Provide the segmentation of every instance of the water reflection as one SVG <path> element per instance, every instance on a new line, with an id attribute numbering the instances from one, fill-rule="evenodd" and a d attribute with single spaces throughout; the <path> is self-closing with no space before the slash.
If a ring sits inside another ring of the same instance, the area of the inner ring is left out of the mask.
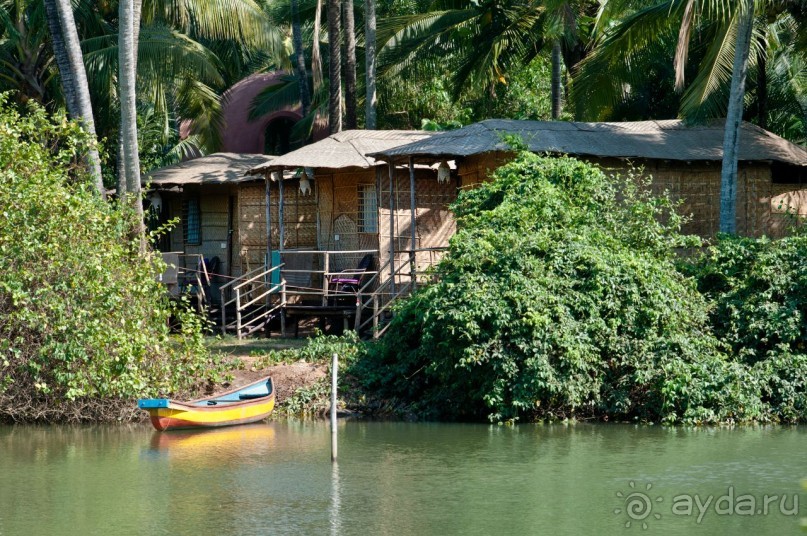
<path id="1" fill-rule="evenodd" d="M 248 425 L 207 430 L 159 432 L 153 432 L 146 452 L 152 455 L 162 456 L 181 463 L 190 462 L 206 465 L 219 465 L 235 458 L 239 458 L 246 453 L 250 453 L 252 458 L 268 455 L 272 450 L 277 448 L 275 441 L 275 429 L 273 424 L 261 423 Z"/>
<path id="2" fill-rule="evenodd" d="M 341 499 L 340 494 L 341 494 L 339 478 L 339 465 L 335 461 L 332 465 L 331 476 L 331 494 L 330 517 L 330 534 L 335 536 L 342 533 L 341 514 Z"/>
<path id="3" fill-rule="evenodd" d="M 692 429 L 622 425 L 532 426 L 500 427 L 484 425 L 358 422 L 340 423 L 339 465 L 330 464 L 330 431 L 326 421 L 280 421 L 218 430 L 156 433 L 149 426 L 97 427 L 0 427 L 0 534 L 223 534 L 538 534 L 624 534 L 626 521 L 613 512 L 623 506 L 617 493 L 651 484 L 663 507 L 680 493 L 721 494 L 732 485 L 738 494 L 790 494 L 799 492 L 799 480 L 807 475 L 805 427 L 700 428 Z M 701 523 L 663 513 L 650 529 L 666 534 L 777 534 L 798 532 L 795 516 L 705 516 Z M 807 501 L 802 496 L 800 516 L 807 516 Z"/>

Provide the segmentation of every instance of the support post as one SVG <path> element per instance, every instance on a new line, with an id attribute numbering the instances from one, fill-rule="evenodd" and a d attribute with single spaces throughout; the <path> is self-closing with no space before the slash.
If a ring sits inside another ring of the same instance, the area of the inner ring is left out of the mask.
<path id="1" fill-rule="evenodd" d="M 358 333 L 360 326 L 363 307 L 363 298 L 360 288 L 357 292 L 356 308 L 354 320 L 354 330 Z"/>
<path id="2" fill-rule="evenodd" d="M 281 281 L 281 319 L 281 335 L 284 339 L 286 336 L 286 307 L 287 299 L 286 282 L 283 278 Z"/>
<path id="3" fill-rule="evenodd" d="M 377 337 L 378 327 L 379 321 L 378 317 L 379 301 L 378 294 L 374 293 L 373 296 L 373 338 L 376 339 Z"/>
<path id="4" fill-rule="evenodd" d="M 281 253 L 284 251 L 285 243 L 284 206 L 284 183 L 282 174 L 281 174 L 278 181 L 279 185 L 279 205 L 278 209 L 279 227 L 279 250 Z M 282 257 L 280 262 L 283 262 Z"/>
<path id="5" fill-rule="evenodd" d="M 416 254 L 415 256 L 417 228 L 416 230 L 416 208 L 415 179 L 414 157 L 410 155 L 409 160 L 410 195 L 410 224 L 411 242 L 409 255 L 410 265 L 410 274 L 412 291 L 416 290 Z"/>
<path id="6" fill-rule="evenodd" d="M 266 202 L 265 207 L 267 242 L 266 265 L 267 269 L 272 269 L 272 252 L 271 229 L 271 173 L 265 173 L 265 180 L 266 184 L 265 189 L 265 200 Z M 282 175 L 282 169 L 281 171 L 281 177 Z"/>
<path id="7" fill-rule="evenodd" d="M 322 305 L 325 306 L 327 305 L 329 289 L 329 283 L 330 261 L 330 252 L 325 250 L 324 254 L 323 275 L 323 279 L 322 284 L 323 292 Z"/>
<path id="8" fill-rule="evenodd" d="M 338 362 L 338 356 L 335 352 L 332 357 L 331 402 L 330 414 L 331 434 L 331 458 L 332 462 L 336 462 L 337 458 L 337 384 Z"/>
<path id="9" fill-rule="evenodd" d="M 241 326 L 242 320 L 240 307 L 241 299 L 241 294 L 240 289 L 236 289 L 236 299 L 235 303 L 236 307 L 236 320 L 237 338 L 240 340 L 242 337 Z"/>
<path id="10" fill-rule="evenodd" d="M 226 336 L 226 319 L 225 290 L 221 288 L 220 292 L 221 304 L 221 328 L 222 336 Z"/>
<path id="11" fill-rule="evenodd" d="M 392 297 L 395 295 L 395 281 L 394 277 L 395 271 L 395 247 L 394 242 L 395 238 L 395 234 L 394 230 L 395 226 L 395 214 L 394 210 L 395 206 L 394 197 L 394 159 L 391 158 L 389 162 L 389 182 L 390 186 L 389 199 L 390 223 L 390 238 L 389 251 L 390 257 L 389 261 L 391 278 L 390 285 Z"/>

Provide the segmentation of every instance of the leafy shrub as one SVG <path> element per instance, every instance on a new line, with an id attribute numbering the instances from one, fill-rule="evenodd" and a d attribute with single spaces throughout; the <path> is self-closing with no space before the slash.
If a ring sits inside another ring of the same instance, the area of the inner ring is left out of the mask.
<path id="1" fill-rule="evenodd" d="M 157 255 L 138 255 L 138 244 L 129 238 L 134 220 L 132 214 L 100 200 L 89 187 L 80 165 L 87 140 L 78 127 L 58 116 L 52 122 L 40 108 L 30 107 L 23 116 L 6 105 L 6 98 L 0 95 L 0 306 L 0 419 L 16 420 L 102 417 L 106 415 L 76 415 L 74 408 L 86 400 L 126 400 L 133 397 L 184 392 L 215 372 L 200 338 L 201 320 L 184 305 L 171 303 L 155 277 L 164 268 Z M 167 323 L 171 316 L 180 319 L 182 332 L 172 337 Z M 95 409 L 103 413 L 104 404 L 96 404 Z"/>
<path id="2" fill-rule="evenodd" d="M 686 397 L 676 391 L 667 370 L 687 369 L 708 357 L 720 364 L 718 344 L 709 332 L 706 303 L 690 280 L 676 270 L 674 248 L 694 242 L 678 234 L 681 221 L 666 198 L 651 198 L 634 178 L 616 180 L 606 177 L 599 168 L 568 158 L 547 158 L 525 153 L 496 172 L 493 181 L 461 194 L 453 207 L 459 230 L 451 242 L 449 253 L 437 269 L 441 281 L 420 291 L 402 305 L 386 336 L 360 365 L 368 386 L 405 400 L 420 401 L 424 408 L 434 408 L 437 416 L 473 418 L 486 413 L 495 421 L 525 416 L 557 418 L 603 414 L 623 418 L 680 420 L 691 407 Z"/>
<path id="3" fill-rule="evenodd" d="M 734 355 L 745 362 L 753 363 L 784 352 L 799 354 L 807 353 L 807 269 L 804 264 L 807 257 L 807 236 L 802 233 L 776 240 L 723 236 L 694 263 L 683 267 L 686 272 L 696 277 L 699 290 L 715 304 L 710 316 L 716 335 L 731 346 Z"/>
<path id="4" fill-rule="evenodd" d="M 807 257 L 807 237 L 802 230 L 791 236 L 775 240 L 722 236 L 695 261 L 683 265 L 683 271 L 697 279 L 699 289 L 711 302 L 710 320 L 715 334 L 729 346 L 732 359 L 743 365 L 749 372 L 745 389 L 754 389 L 760 399 L 759 406 L 766 419 L 788 422 L 804 421 L 807 416 L 807 269 L 803 260 Z"/>

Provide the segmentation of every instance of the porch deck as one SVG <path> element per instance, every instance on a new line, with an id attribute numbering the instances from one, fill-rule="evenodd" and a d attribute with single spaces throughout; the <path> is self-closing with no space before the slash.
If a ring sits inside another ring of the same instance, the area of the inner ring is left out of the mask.
<path id="1" fill-rule="evenodd" d="M 393 260 L 377 268 L 372 264 L 367 268 L 351 268 L 335 270 L 331 266 L 344 266 L 344 261 L 333 261 L 346 256 L 358 257 L 378 254 L 377 250 L 326 251 L 312 250 L 289 250 L 280 252 L 280 264 L 271 267 L 263 266 L 221 286 L 221 319 L 220 326 L 222 333 L 233 332 L 240 338 L 258 331 L 268 331 L 269 321 L 279 317 L 281 336 L 287 336 L 287 321 L 293 321 L 297 337 L 299 321 L 304 318 L 342 319 L 343 329 L 353 328 L 362 334 L 372 328 L 372 336 L 377 337 L 383 330 L 384 321 L 391 316 L 391 305 L 394 300 L 410 293 L 420 285 L 427 284 L 435 278 L 431 269 L 439 260 L 446 248 L 426 248 L 399 252 Z M 311 269 L 298 268 L 300 264 L 293 261 L 294 256 L 316 256 L 318 260 Z M 228 321 L 228 311 L 233 313 Z"/>

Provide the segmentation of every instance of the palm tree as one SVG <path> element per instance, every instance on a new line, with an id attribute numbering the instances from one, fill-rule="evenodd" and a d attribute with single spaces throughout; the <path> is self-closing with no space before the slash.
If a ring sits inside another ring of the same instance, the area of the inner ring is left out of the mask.
<path id="1" fill-rule="evenodd" d="M 341 62 L 340 39 L 341 26 L 340 21 L 340 0 L 328 0 L 328 28 L 329 50 L 329 131 L 332 134 L 342 131 L 341 116 Z"/>
<path id="2" fill-rule="evenodd" d="M 119 194 L 129 195 L 129 201 L 134 209 L 139 223 L 135 232 L 141 239 L 141 250 L 144 246 L 143 210 L 142 206 L 140 180 L 140 168 L 137 129 L 136 90 L 134 31 L 135 22 L 133 0 L 119 0 L 119 72 L 121 127 L 120 146 L 122 150 L 123 164 L 126 180 L 126 191 Z"/>
<path id="3" fill-rule="evenodd" d="M 377 98 L 376 89 L 376 23 L 375 0 L 365 0 L 365 86 L 366 90 L 365 105 L 365 128 L 371 130 L 376 128 L 376 102 Z"/>
<path id="4" fill-rule="evenodd" d="M 316 0 L 315 16 L 314 20 L 312 42 L 312 68 L 313 90 L 316 95 L 323 83 L 322 66 L 322 61 L 320 51 L 321 18 L 322 12 L 322 4 L 323 0 Z"/>
<path id="5" fill-rule="evenodd" d="M 738 155 L 740 128 L 742 120 L 746 77 L 748 66 L 748 60 L 751 43 L 754 19 L 754 0 L 744 0 L 740 5 L 738 15 L 739 19 L 732 72 L 731 87 L 724 131 L 723 159 L 721 173 L 720 206 L 720 232 L 736 234 L 736 199 Z"/>
<path id="6" fill-rule="evenodd" d="M 402 76 L 422 80 L 440 76 L 448 76 L 455 99 L 463 95 L 490 95 L 495 85 L 503 81 L 509 69 L 526 64 L 538 53 L 543 43 L 542 37 L 545 13 L 539 0 L 516 2 L 512 0 L 488 0 L 480 2 L 469 0 L 451 3 L 447 0 L 435 3 L 435 9 L 429 12 L 384 19 L 379 26 L 379 54 L 380 76 L 387 78 Z"/>
<path id="7" fill-rule="evenodd" d="M 344 28 L 345 50 L 345 65 L 346 71 L 344 75 L 345 79 L 345 128 L 354 130 L 357 126 L 357 92 L 356 85 L 357 81 L 356 50 L 356 43 L 353 0 L 342 0 Z"/>
<path id="8" fill-rule="evenodd" d="M 382 77 L 389 78 L 402 75 L 423 79 L 448 76 L 455 100 L 462 96 L 491 98 L 497 84 L 506 83 L 510 71 L 526 66 L 542 51 L 551 47 L 555 53 L 555 102 L 560 103 L 561 56 L 568 70 L 572 70 L 589 49 L 584 21 L 589 20 L 599 6 L 595 0 L 449 0 L 438 0 L 429 12 L 386 19 L 381 23 L 379 41 L 382 47 L 379 53 Z"/>
<path id="9" fill-rule="evenodd" d="M 551 45 L 551 90 L 552 118 L 556 120 L 560 119 L 563 97 L 562 69 L 565 63 L 567 71 L 573 71 L 579 62 L 584 58 L 590 47 L 590 31 L 582 21 L 589 20 L 599 7 L 598 2 L 590 0 L 544 0 L 543 6 L 546 12 L 546 20 L 543 30 L 543 36 Z"/>
<path id="10" fill-rule="evenodd" d="M 573 98 L 579 103 L 586 103 L 590 108 L 589 117 L 597 117 L 626 95 L 625 88 L 644 73 L 632 70 L 649 47 L 665 35 L 678 35 L 674 62 L 677 89 L 682 90 L 680 114 L 689 118 L 726 117 L 721 184 L 720 231 L 732 233 L 736 230 L 735 216 L 737 169 L 737 151 L 746 80 L 751 52 L 758 68 L 765 69 L 765 62 L 757 61 L 767 53 L 752 37 L 754 23 L 767 24 L 767 18 L 781 15 L 781 4 L 775 0 L 758 1 L 759 7 L 767 16 L 755 19 L 755 1 L 747 0 L 728 3 L 718 0 L 660 0 L 651 5 L 633 0 L 607 0 L 603 6 L 600 27 L 603 31 L 596 50 L 583 63 L 573 83 Z M 689 85 L 685 85 L 685 70 L 693 34 L 705 47 L 697 75 Z M 607 21 L 621 18 L 617 24 Z"/>
<path id="11" fill-rule="evenodd" d="M 0 92 L 11 90 L 15 92 L 16 98 L 24 102 L 32 99 L 44 105 L 47 95 L 57 92 L 52 81 L 58 77 L 53 77 L 52 56 L 49 52 L 48 41 L 48 30 L 43 3 L 23 3 L 13 0 L 0 0 Z"/>
<path id="12" fill-rule="evenodd" d="M 559 120 L 561 115 L 563 86 L 562 81 L 562 65 L 561 46 L 559 40 L 555 40 L 552 47 L 551 60 L 551 116 L 553 120 Z"/>
<path id="13" fill-rule="evenodd" d="M 46 16 L 52 39 L 54 53 L 61 76 L 63 89 L 69 113 L 79 121 L 92 140 L 97 140 L 88 83 L 77 31 L 70 0 L 45 0 Z M 97 147 L 93 146 L 87 153 L 87 164 L 92 184 L 100 197 L 105 198 L 99 153 Z"/>
<path id="14" fill-rule="evenodd" d="M 302 38 L 302 30 L 300 21 L 298 0 L 290 0 L 291 7 L 292 29 L 292 35 L 295 63 L 295 67 L 298 80 L 302 113 L 304 116 L 308 114 L 310 107 L 310 94 L 308 88 L 308 77 L 306 72 Z"/>

